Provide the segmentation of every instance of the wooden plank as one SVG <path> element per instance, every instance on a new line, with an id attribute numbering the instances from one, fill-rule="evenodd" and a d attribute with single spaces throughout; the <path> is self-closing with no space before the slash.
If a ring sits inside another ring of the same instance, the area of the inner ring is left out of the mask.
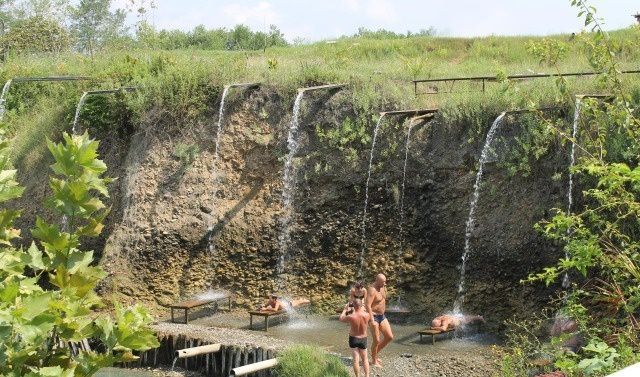
<path id="1" fill-rule="evenodd" d="M 173 304 L 169 306 L 170 308 L 183 309 L 188 309 L 208 304 L 215 302 L 215 300 L 188 300 L 179 303 Z"/>

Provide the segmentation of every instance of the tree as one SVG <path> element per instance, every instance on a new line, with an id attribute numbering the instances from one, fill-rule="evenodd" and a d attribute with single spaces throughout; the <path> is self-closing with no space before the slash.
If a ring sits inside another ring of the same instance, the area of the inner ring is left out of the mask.
<path id="1" fill-rule="evenodd" d="M 22 21 L 16 22 L 10 30 L 0 38 L 0 44 L 4 50 L 14 51 L 18 53 L 25 52 L 60 52 L 66 50 L 70 47 L 70 36 L 68 31 L 61 25 L 53 19 L 47 19 L 37 16 Z"/>
<path id="2" fill-rule="evenodd" d="M 63 143 L 46 142 L 56 162 L 51 166 L 54 174 L 50 179 L 50 186 L 53 193 L 46 204 L 58 215 L 62 217 L 63 226 L 38 218 L 31 232 L 35 241 L 26 251 L 13 245 L 20 235 L 20 231 L 12 227 L 14 220 L 20 216 L 19 211 L 5 208 L 0 209 L 0 376 L 90 376 L 100 368 L 135 359 L 132 350 L 142 351 L 158 346 L 157 337 L 147 328 L 152 317 L 139 305 L 128 310 L 116 305 L 113 318 L 108 314 L 98 313 L 94 310 L 102 305 L 102 301 L 94 291 L 98 282 L 107 275 L 101 268 L 93 264 L 93 251 L 82 251 L 82 238 L 98 236 L 103 227 L 102 221 L 108 212 L 101 198 L 108 196 L 106 185 L 110 180 L 102 176 L 107 168 L 97 155 L 98 142 L 90 139 L 86 133 L 80 136 L 70 136 L 65 133 Z M 9 143 L 0 128 L 0 206 L 20 196 L 23 190 L 15 180 L 16 172 L 8 167 Z M 86 338 L 99 341 L 99 351 L 81 351 L 74 356 L 66 344 Z"/>
<path id="3" fill-rule="evenodd" d="M 80 0 L 79 4 L 72 9 L 72 29 L 78 42 L 78 48 L 82 51 L 87 52 L 93 57 L 94 52 L 103 47 L 111 39 L 125 34 L 126 29 L 124 25 L 126 15 L 125 11 L 120 9 L 113 12 L 110 10 L 111 0 Z"/>

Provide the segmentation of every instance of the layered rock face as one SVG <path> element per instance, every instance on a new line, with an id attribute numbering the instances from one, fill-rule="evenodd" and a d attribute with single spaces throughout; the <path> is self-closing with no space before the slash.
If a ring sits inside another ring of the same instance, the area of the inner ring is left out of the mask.
<path id="1" fill-rule="evenodd" d="M 176 126 L 160 115 L 149 114 L 137 131 L 127 136 L 110 136 L 101 147 L 112 176 L 120 177 L 112 186 L 113 213 L 107 225 L 104 237 L 93 245 L 103 256 L 100 263 L 111 273 L 102 289 L 122 293 L 121 298 L 148 303 L 164 304 L 211 289 L 225 288 L 237 294 L 237 304 L 251 307 L 276 287 L 276 265 L 282 251 L 278 241 L 282 211 L 282 174 L 291 102 L 267 87 L 237 92 L 229 98 L 218 164 L 214 166 L 216 113 L 201 123 Z M 474 134 L 466 124 L 448 124 L 439 117 L 413 126 L 406 173 L 405 220 L 401 227 L 399 212 L 407 127 L 404 118 L 390 117 L 383 123 L 374 155 L 363 269 L 367 281 L 380 271 L 389 277 L 390 296 L 402 295 L 404 304 L 425 317 L 452 310 L 460 274 L 459 266 L 464 246 L 464 233 L 483 134 Z M 342 141 L 328 133 L 357 119 L 349 91 L 334 93 L 310 93 L 304 101 L 301 119 L 300 149 L 294 160 L 297 178 L 291 239 L 285 258 L 285 294 L 310 296 L 317 309 L 330 311 L 345 301 L 348 288 L 357 275 L 361 250 L 361 225 L 370 141 Z M 527 274 L 557 260 L 562 250 L 546 242 L 533 229 L 533 224 L 548 215 L 549 208 L 565 206 L 566 177 L 557 175 L 567 169 L 567 151 L 557 148 L 532 165 L 530 176 L 507 175 L 499 156 L 486 166 L 468 266 L 465 311 L 484 315 L 496 327 L 513 315 L 525 315 L 547 302 L 550 291 L 538 285 L 518 284 Z M 518 119 L 508 119 L 502 135 L 505 144 L 518 134 Z"/>

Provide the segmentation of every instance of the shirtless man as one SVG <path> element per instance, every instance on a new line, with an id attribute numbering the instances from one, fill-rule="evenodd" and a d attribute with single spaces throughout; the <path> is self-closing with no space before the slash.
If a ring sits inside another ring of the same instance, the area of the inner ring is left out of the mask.
<path id="1" fill-rule="evenodd" d="M 350 327 L 349 336 L 349 346 L 352 351 L 353 357 L 353 366 L 356 377 L 360 377 L 360 359 L 361 359 L 364 367 L 365 377 L 370 377 L 369 364 L 367 353 L 367 324 L 370 319 L 370 314 L 364 311 L 363 302 L 359 299 L 353 300 L 353 310 L 351 308 L 349 303 L 345 306 L 339 318 L 341 322 L 349 323 Z M 347 314 L 348 309 L 352 311 L 351 314 Z"/>
<path id="2" fill-rule="evenodd" d="M 385 316 L 386 304 L 386 278 L 384 274 L 378 274 L 374 283 L 368 289 L 367 293 L 366 308 L 368 313 L 372 314 L 371 328 L 372 336 L 372 347 L 371 351 L 372 357 L 372 362 L 374 366 L 378 367 L 382 366 L 378 356 L 379 352 L 392 341 L 394 337 L 392 331 L 389 321 Z M 381 333 L 384 338 L 381 340 Z"/>
<path id="3" fill-rule="evenodd" d="M 450 326 L 454 328 L 459 327 L 466 324 L 477 322 L 485 322 L 482 316 L 476 315 L 445 315 L 447 314 L 436 317 L 432 321 L 432 329 L 446 331 Z"/>
<path id="4" fill-rule="evenodd" d="M 276 312 L 283 310 L 284 310 L 284 306 L 280 300 L 279 302 L 277 295 L 273 294 L 271 294 L 268 300 L 265 304 L 261 306 L 259 310 L 261 311 Z"/>

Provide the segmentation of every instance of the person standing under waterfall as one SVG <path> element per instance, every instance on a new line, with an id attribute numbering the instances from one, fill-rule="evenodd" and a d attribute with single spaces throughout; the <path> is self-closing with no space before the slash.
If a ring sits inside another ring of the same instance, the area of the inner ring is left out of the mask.
<path id="1" fill-rule="evenodd" d="M 360 358 L 363 364 L 365 377 L 370 377 L 369 364 L 367 352 L 367 325 L 370 320 L 370 314 L 364 311 L 364 306 L 361 299 L 356 299 L 352 302 L 346 304 L 339 318 L 341 322 L 349 323 L 350 327 L 349 336 L 349 346 L 352 352 L 353 358 L 353 366 L 356 377 L 360 377 Z M 354 304 L 352 310 L 350 304 Z M 351 310 L 350 314 L 346 313 Z"/>
<path id="2" fill-rule="evenodd" d="M 381 351 L 385 347 L 393 340 L 394 336 L 389 322 L 385 315 L 386 307 L 386 278 L 384 274 L 378 274 L 373 285 L 368 288 L 366 304 L 367 311 L 372 315 L 371 327 L 372 339 L 372 343 L 371 352 L 373 365 L 380 368 L 382 365 L 378 356 Z"/>
<path id="3" fill-rule="evenodd" d="M 356 299 L 360 299 L 364 305 L 365 302 L 366 304 L 366 297 L 367 291 L 364 286 L 364 283 L 361 281 L 356 281 L 354 285 L 350 290 L 349 299 L 349 305 L 352 309 L 353 307 L 353 303 Z"/>

